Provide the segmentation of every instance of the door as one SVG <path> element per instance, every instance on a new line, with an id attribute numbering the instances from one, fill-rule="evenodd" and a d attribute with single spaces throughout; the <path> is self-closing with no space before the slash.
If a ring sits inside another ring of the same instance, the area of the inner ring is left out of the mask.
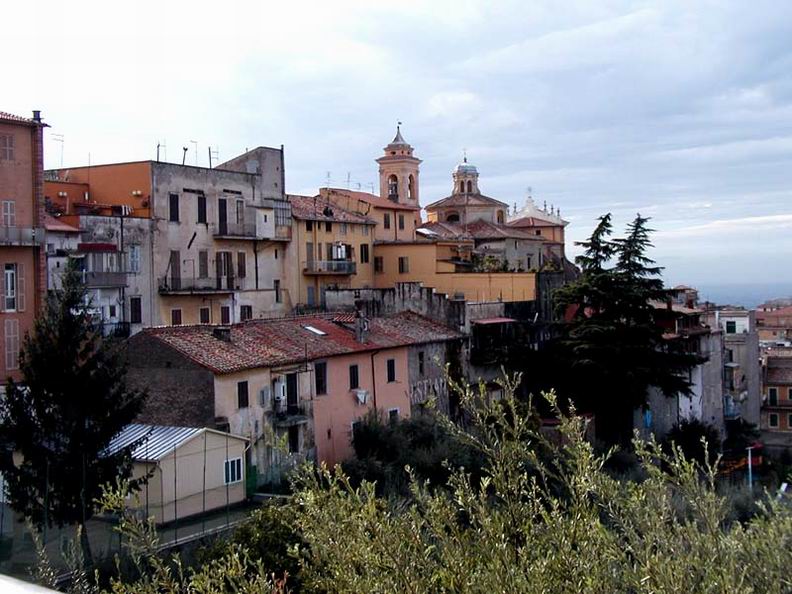
<path id="1" fill-rule="evenodd" d="M 298 414 L 299 410 L 298 385 L 296 372 L 286 375 L 287 414 Z"/>
<path id="2" fill-rule="evenodd" d="M 231 256 L 231 252 L 216 252 L 216 274 L 217 288 L 218 290 L 229 289 L 233 289 L 233 277 Z"/>
<path id="3" fill-rule="evenodd" d="M 228 231 L 228 225 L 227 200 L 224 198 L 218 198 L 218 234 L 222 235 L 226 235 Z"/>
<path id="4" fill-rule="evenodd" d="M 173 290 L 181 290 L 181 276 L 180 255 L 180 251 L 170 251 L 170 258 L 169 266 L 170 274 L 170 285 Z"/>
<path id="5" fill-rule="evenodd" d="M 307 286 L 307 306 L 311 307 L 315 306 L 316 302 L 316 292 L 314 286 Z"/>

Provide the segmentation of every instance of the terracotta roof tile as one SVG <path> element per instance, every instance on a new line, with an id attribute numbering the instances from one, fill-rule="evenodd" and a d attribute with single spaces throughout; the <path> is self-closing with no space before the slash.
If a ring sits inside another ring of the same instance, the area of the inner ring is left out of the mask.
<path id="1" fill-rule="evenodd" d="M 45 230 L 56 232 L 79 233 L 80 229 L 77 228 L 65 223 L 54 217 L 48 214 L 45 214 L 44 221 Z"/>
<path id="2" fill-rule="evenodd" d="M 330 204 L 321 197 L 312 197 L 297 195 L 290 195 L 288 197 L 292 207 L 292 216 L 299 219 L 341 222 L 373 225 L 377 223 L 374 220 L 366 216 L 349 211 L 331 203 Z M 328 206 L 330 210 L 328 215 L 326 209 Z"/>
<path id="3" fill-rule="evenodd" d="M 424 210 L 436 209 L 434 208 L 453 206 L 474 206 L 479 205 L 496 206 L 500 206 L 508 209 L 508 205 L 496 199 L 480 194 L 452 194 L 452 195 L 434 202 L 426 206 Z"/>
<path id="4" fill-rule="evenodd" d="M 404 210 L 415 211 L 420 210 L 420 206 L 414 206 L 395 202 L 371 193 L 335 188 L 321 188 L 320 195 L 324 196 L 329 195 L 330 197 L 337 196 L 350 198 L 355 201 L 363 202 L 375 207 L 393 210 Z"/>
<path id="5" fill-rule="evenodd" d="M 510 227 L 506 225 L 493 223 L 481 220 L 477 220 L 466 225 L 459 223 L 439 222 L 425 223 L 418 229 L 427 229 L 444 239 L 501 239 L 510 238 L 544 242 L 545 239 L 528 233 L 519 229 Z"/>
<path id="6" fill-rule="evenodd" d="M 32 119 L 19 116 L 6 112 L 0 111 L 0 120 L 4 120 L 32 125 L 41 125 L 41 122 L 37 122 Z"/>
<path id="7" fill-rule="evenodd" d="M 234 372 L 252 368 L 276 366 L 358 352 L 457 339 L 464 336 L 459 332 L 410 311 L 391 316 L 371 319 L 369 323 L 370 330 L 366 342 L 358 342 L 355 338 L 353 323 L 338 323 L 333 321 L 333 314 L 268 320 L 254 320 L 232 326 L 230 331 L 231 341 L 226 341 L 214 336 L 212 326 L 181 326 L 150 328 L 143 331 L 156 338 L 201 365 L 219 374 Z M 309 330 L 309 326 L 320 333 Z"/>

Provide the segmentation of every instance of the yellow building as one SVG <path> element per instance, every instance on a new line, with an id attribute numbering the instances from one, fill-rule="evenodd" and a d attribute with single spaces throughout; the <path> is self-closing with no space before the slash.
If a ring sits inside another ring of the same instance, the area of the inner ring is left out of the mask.
<path id="1" fill-rule="evenodd" d="M 350 288 L 363 288 L 373 286 L 373 249 L 375 222 L 372 218 L 345 209 L 321 195 L 314 197 L 289 195 L 294 222 L 292 243 L 288 252 L 287 267 L 292 273 L 290 290 L 297 308 L 323 306 L 325 290 L 329 287 Z"/>

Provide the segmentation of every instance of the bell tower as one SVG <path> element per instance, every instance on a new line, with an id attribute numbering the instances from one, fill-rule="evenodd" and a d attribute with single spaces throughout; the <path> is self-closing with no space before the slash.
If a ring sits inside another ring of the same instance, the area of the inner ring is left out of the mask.
<path id="1" fill-rule="evenodd" d="M 398 122 L 395 138 L 383 149 L 385 154 L 376 160 L 379 165 L 380 189 L 380 196 L 391 201 L 415 206 L 419 206 L 419 167 L 421 160 L 414 156 L 412 146 L 404 140 L 399 129 L 402 122 Z"/>

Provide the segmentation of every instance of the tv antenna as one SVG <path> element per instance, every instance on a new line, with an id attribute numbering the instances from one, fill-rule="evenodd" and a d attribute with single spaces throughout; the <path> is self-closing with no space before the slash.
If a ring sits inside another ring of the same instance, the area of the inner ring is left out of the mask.
<path id="1" fill-rule="evenodd" d="M 63 134 L 52 133 L 50 136 L 53 141 L 60 143 L 60 166 L 63 167 L 64 153 L 64 147 L 65 139 Z"/>
<path id="2" fill-rule="evenodd" d="M 219 147 L 215 147 L 214 150 L 210 145 L 208 148 L 209 168 L 212 168 L 213 160 L 219 163 Z"/>
<path id="3" fill-rule="evenodd" d="M 189 148 L 185 146 L 186 147 L 182 147 L 183 153 L 182 165 L 185 165 L 186 157 Z"/>
<path id="4" fill-rule="evenodd" d="M 162 154 L 162 161 L 167 161 L 167 157 L 166 150 L 167 146 L 165 140 L 160 140 L 157 144 L 157 161 L 160 162 L 160 151 Z"/>

